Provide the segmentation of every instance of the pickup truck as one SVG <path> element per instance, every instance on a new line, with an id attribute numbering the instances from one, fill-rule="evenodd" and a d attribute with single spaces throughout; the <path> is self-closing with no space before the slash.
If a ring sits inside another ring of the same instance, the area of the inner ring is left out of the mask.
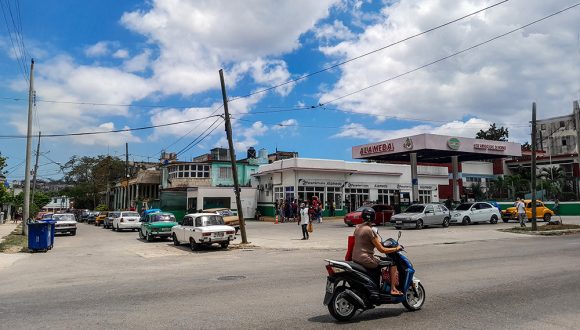
<path id="1" fill-rule="evenodd" d="M 230 226 L 226 226 L 223 219 L 220 215 L 213 213 L 196 213 L 185 215 L 180 225 L 172 227 L 172 237 L 174 245 L 178 246 L 182 244 L 189 244 L 192 251 L 198 250 L 202 246 L 209 246 L 215 243 L 220 244 L 222 248 L 228 248 L 230 241 L 235 240 L 235 228 Z"/>

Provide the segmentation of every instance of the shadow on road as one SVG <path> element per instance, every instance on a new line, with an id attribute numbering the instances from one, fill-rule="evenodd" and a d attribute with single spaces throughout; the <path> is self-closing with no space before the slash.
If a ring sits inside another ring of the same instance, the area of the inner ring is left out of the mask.
<path id="1" fill-rule="evenodd" d="M 382 319 L 386 321 L 390 318 L 400 316 L 406 310 L 402 308 L 378 308 L 376 309 L 368 310 L 361 313 L 357 313 L 350 321 L 346 322 L 338 322 L 329 314 L 322 315 L 309 318 L 308 321 L 318 323 L 329 324 L 333 323 L 340 324 L 354 324 L 362 322 L 367 321 Z"/>

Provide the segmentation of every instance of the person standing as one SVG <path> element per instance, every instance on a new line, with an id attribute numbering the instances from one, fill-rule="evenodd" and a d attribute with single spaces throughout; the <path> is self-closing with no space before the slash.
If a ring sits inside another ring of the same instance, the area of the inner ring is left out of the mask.
<path id="1" fill-rule="evenodd" d="M 334 217 L 335 215 L 335 208 L 334 201 L 330 200 L 329 203 L 329 207 L 330 217 Z"/>
<path id="2" fill-rule="evenodd" d="M 297 217 L 298 219 L 299 217 L 298 211 L 299 212 L 298 204 L 296 199 L 293 199 L 292 204 L 291 202 L 292 216 L 293 220 L 291 221 L 296 221 Z"/>
<path id="3" fill-rule="evenodd" d="M 303 236 L 302 240 L 307 240 L 309 239 L 309 235 L 307 227 L 310 222 L 309 209 L 308 204 L 306 203 L 301 203 L 300 208 L 300 214 L 299 216 L 300 220 L 298 223 L 301 227 Z"/>
<path id="4" fill-rule="evenodd" d="M 526 227 L 526 223 L 525 225 L 526 219 L 525 205 L 524 202 L 519 198 L 518 198 L 515 205 L 517 210 L 519 222 L 521 227 Z"/>

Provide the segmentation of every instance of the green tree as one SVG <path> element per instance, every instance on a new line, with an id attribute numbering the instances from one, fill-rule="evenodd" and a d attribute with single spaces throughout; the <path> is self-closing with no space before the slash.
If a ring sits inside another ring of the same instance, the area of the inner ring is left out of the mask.
<path id="1" fill-rule="evenodd" d="M 480 130 L 476 135 L 476 139 L 482 139 L 498 141 L 507 141 L 508 137 L 509 137 L 509 133 L 508 129 L 503 127 L 497 128 L 495 123 L 494 123 L 490 125 L 489 129 L 485 130 Z"/>

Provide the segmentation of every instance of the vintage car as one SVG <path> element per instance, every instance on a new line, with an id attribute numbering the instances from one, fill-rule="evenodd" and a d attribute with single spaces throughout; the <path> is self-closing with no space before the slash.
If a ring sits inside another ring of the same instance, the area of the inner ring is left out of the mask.
<path id="1" fill-rule="evenodd" d="M 51 220 L 56 221 L 55 226 L 55 233 L 67 233 L 73 236 L 77 235 L 76 234 L 77 228 L 77 222 L 73 213 L 64 213 L 60 214 L 53 214 Z"/>
<path id="2" fill-rule="evenodd" d="M 227 208 L 211 208 L 213 209 L 208 209 L 201 211 L 204 213 L 215 213 L 221 215 L 224 221 L 225 225 L 231 226 L 235 228 L 237 233 L 240 227 L 239 219 L 237 215 L 231 210 Z"/>
<path id="3" fill-rule="evenodd" d="M 179 224 L 176 221 L 175 217 L 172 213 L 164 212 L 158 212 L 154 213 L 150 213 L 148 214 L 140 220 L 139 236 L 141 239 L 145 239 L 149 242 L 153 241 L 156 237 L 163 238 L 168 238 L 172 237 L 172 227 L 173 227 Z"/>
<path id="4" fill-rule="evenodd" d="M 496 224 L 501 217 L 501 215 L 497 207 L 495 207 L 489 203 L 485 202 L 472 202 L 468 203 L 463 203 L 459 205 L 453 210 L 451 212 L 451 223 L 460 223 L 464 225 L 480 222 L 488 222 L 492 224 Z"/>
<path id="5" fill-rule="evenodd" d="M 344 223 L 350 227 L 362 223 L 362 211 L 366 208 L 372 208 L 375 212 L 375 225 L 388 224 L 394 212 L 393 206 L 382 204 L 374 204 L 376 205 L 362 206 L 360 207 L 353 212 L 346 214 L 344 218 Z"/>
<path id="6" fill-rule="evenodd" d="M 450 212 L 443 204 L 413 204 L 407 208 L 404 212 L 393 216 L 390 221 L 394 225 L 396 229 L 405 228 L 412 228 L 421 229 L 426 226 L 437 226 L 448 227 L 450 222 Z"/>
<path id="7" fill-rule="evenodd" d="M 140 217 L 139 213 L 134 211 L 120 211 L 118 215 L 113 218 L 112 229 L 114 231 L 121 231 L 125 229 L 130 229 L 135 231 L 141 228 Z"/>
<path id="8" fill-rule="evenodd" d="M 104 223 L 105 218 L 108 216 L 109 211 L 102 211 L 98 213 L 99 214 L 95 217 L 94 224 L 95 226 L 99 226 Z"/>
<path id="9" fill-rule="evenodd" d="M 554 214 L 554 212 L 544 205 L 542 201 L 536 199 L 536 218 L 545 220 L 543 221 L 549 222 L 551 218 Z M 516 207 L 510 207 L 501 212 L 501 217 L 504 222 L 508 222 L 510 220 L 518 220 L 518 216 Z M 532 204 L 531 200 L 524 200 L 526 216 L 528 220 L 532 218 Z"/>
<path id="10" fill-rule="evenodd" d="M 220 244 L 222 248 L 228 248 L 230 241 L 235 240 L 235 228 L 230 226 L 225 225 L 223 218 L 215 213 L 196 213 L 185 215 L 180 225 L 175 226 L 171 229 L 174 245 L 188 244 L 193 252 L 202 246 L 208 246 L 215 243 Z"/>
<path id="11" fill-rule="evenodd" d="M 94 224 L 97 217 L 99 216 L 100 212 L 96 211 L 92 211 L 87 214 L 86 221 L 87 224 Z"/>

